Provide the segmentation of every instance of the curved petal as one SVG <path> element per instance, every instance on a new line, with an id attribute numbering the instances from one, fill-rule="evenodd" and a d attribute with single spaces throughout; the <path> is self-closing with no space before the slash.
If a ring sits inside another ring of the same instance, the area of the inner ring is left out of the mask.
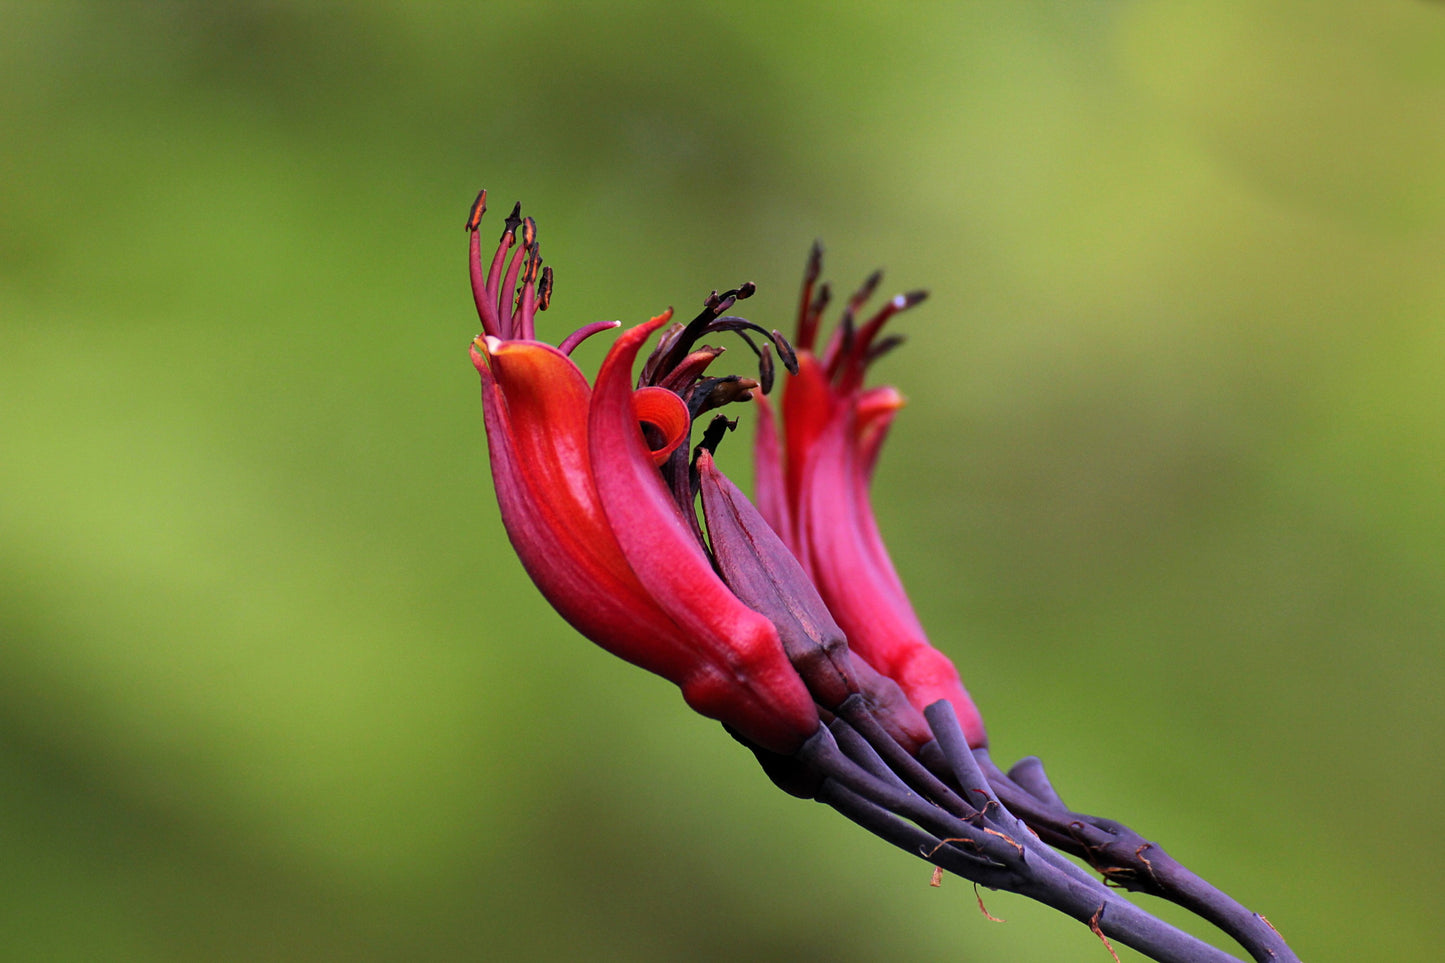
<path id="1" fill-rule="evenodd" d="M 504 525 L 522 564 L 549 603 L 579 632 L 615 655 L 674 681 L 687 676 L 695 660 L 679 628 L 656 604 L 626 562 L 601 508 L 592 477 L 586 435 L 590 389 L 578 368 L 558 350 L 541 342 L 487 340 L 473 346 L 472 356 L 482 380 L 482 396 L 492 474 Z"/>
<path id="2" fill-rule="evenodd" d="M 919 710 L 942 698 L 952 703 L 971 745 L 982 745 L 986 742 L 981 717 L 962 685 L 950 660 L 930 645 L 897 576 L 878 531 L 866 488 L 876 444 L 865 459 L 859 444 L 859 414 L 853 402 L 840 403 L 798 467 L 800 486 L 797 507 L 800 536 L 807 544 L 815 584 L 856 652 L 883 674 L 895 680 Z M 890 417 L 882 407 L 864 413 L 879 428 L 876 419 Z"/>
<path id="3" fill-rule="evenodd" d="M 634 391 L 632 398 L 633 412 L 637 421 L 651 425 L 661 434 L 660 447 L 650 448 L 653 465 L 660 466 L 667 460 L 680 444 L 687 440 L 691 426 L 691 418 L 686 404 L 675 392 L 655 386 L 646 386 Z"/>
<path id="4" fill-rule="evenodd" d="M 747 607 L 720 581 L 655 467 L 632 408 L 631 374 L 636 355 L 647 338 L 670 319 L 670 312 L 624 333 L 609 352 L 597 377 L 589 414 L 589 441 L 592 465 L 600 502 L 627 561 L 661 607 L 686 634 L 696 656 L 696 671 L 680 683 L 685 697 L 695 710 L 727 723 L 747 737 L 773 751 L 790 753 L 815 731 L 820 721 L 810 696 L 785 657 L 776 629 L 768 619 Z"/>
<path id="5" fill-rule="evenodd" d="M 785 435 L 786 478 L 790 502 L 796 507 L 800 504 L 803 466 L 827 424 L 833 411 L 835 400 L 825 368 L 812 352 L 799 352 L 797 358 L 799 371 L 788 380 L 781 406 Z"/>
<path id="6" fill-rule="evenodd" d="M 793 516 L 788 499 L 785 480 L 781 446 L 775 417 L 767 397 L 760 392 L 754 392 L 754 401 L 758 411 L 758 418 L 754 443 L 755 487 L 756 507 L 766 521 L 796 556 L 801 556 L 796 535 Z"/>

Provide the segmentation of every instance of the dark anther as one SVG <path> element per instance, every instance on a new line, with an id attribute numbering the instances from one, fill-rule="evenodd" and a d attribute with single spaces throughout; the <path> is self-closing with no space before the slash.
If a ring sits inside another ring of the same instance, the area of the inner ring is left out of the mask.
<path id="1" fill-rule="evenodd" d="M 523 285 L 530 285 L 536 278 L 541 264 L 539 243 L 534 239 L 529 242 L 527 252 L 527 260 L 524 266 L 522 281 Z M 526 223 L 531 224 L 530 217 Z M 532 233 L 535 239 L 535 228 Z"/>
<path id="2" fill-rule="evenodd" d="M 821 273 L 823 252 L 823 246 L 820 240 L 815 240 L 810 251 L 805 271 L 804 283 L 810 288 L 817 280 Z"/>
<path id="3" fill-rule="evenodd" d="M 715 455 L 717 447 L 727 432 L 736 429 L 737 419 L 728 419 L 725 415 L 718 414 L 712 419 L 705 430 L 698 446 L 694 449 L 693 458 L 696 459 L 698 452 L 704 449 Z"/>
<path id="4" fill-rule="evenodd" d="M 831 300 L 832 293 L 831 286 L 827 281 L 818 286 L 817 293 L 812 303 L 810 310 L 815 319 L 825 311 Z"/>
<path id="5" fill-rule="evenodd" d="M 775 378 L 775 371 L 771 351 L 765 342 L 760 348 L 754 347 L 759 357 L 759 379 L 761 392 L 766 395 L 771 393 Z M 752 347 L 751 340 L 743 334 L 738 335 Z"/>
<path id="6" fill-rule="evenodd" d="M 504 230 L 499 242 L 507 242 L 510 247 L 509 238 L 514 237 L 517 228 L 521 225 L 522 221 L 520 213 L 520 202 L 516 202 L 512 211 L 508 216 L 504 224 Z"/>
<path id="7" fill-rule="evenodd" d="M 549 305 L 553 288 L 553 269 L 549 266 L 543 266 L 537 289 L 537 302 L 538 310 L 546 310 Z"/>
<path id="8" fill-rule="evenodd" d="M 860 287 L 849 300 L 848 306 L 850 313 L 855 311 L 873 295 L 882 279 L 883 273 L 882 269 L 877 269 L 868 276 Z"/>
<path id="9" fill-rule="evenodd" d="M 479 222 L 486 211 L 486 199 L 487 193 L 484 188 L 479 193 L 470 210 L 466 225 L 466 229 L 469 233 L 474 232 L 478 229 Z"/>
<path id="10" fill-rule="evenodd" d="M 723 407 L 734 402 L 750 400 L 752 390 L 759 387 L 759 382 L 734 375 L 701 379 L 692 392 L 688 404 L 689 412 L 694 420 L 705 411 Z"/>
<path id="11" fill-rule="evenodd" d="M 905 342 L 905 337 L 901 335 L 890 335 L 873 344 L 867 352 L 866 361 L 869 365 Z"/>
<path id="12" fill-rule="evenodd" d="M 531 248 L 535 243 L 537 231 L 535 221 L 532 217 L 525 217 L 522 223 L 523 229 L 523 242 L 526 247 Z"/>
<path id="13" fill-rule="evenodd" d="M 700 313 L 674 334 L 665 335 L 656 353 L 645 365 L 643 375 L 644 383 L 656 383 L 678 367 L 701 338 L 711 332 L 752 330 L 775 344 L 783 343 L 781 336 L 741 317 L 725 315 L 726 310 L 738 300 L 752 295 L 756 290 L 756 285 L 747 281 L 738 288 L 720 293 L 715 290 L 708 296 Z M 779 346 L 779 353 L 790 371 L 796 372 L 796 362 L 788 366 L 787 361 L 792 354 L 791 347 L 785 350 Z M 761 351 L 755 343 L 748 341 L 749 346 L 761 357 Z"/>
<path id="14" fill-rule="evenodd" d="M 744 300 L 752 296 L 757 291 L 755 282 L 748 281 L 736 288 L 721 293 L 714 291 L 706 298 L 704 303 L 705 313 L 709 313 L 714 317 L 720 316 L 738 300 Z"/>
<path id="15" fill-rule="evenodd" d="M 797 357 L 792 345 L 788 341 L 778 330 L 774 329 L 771 333 L 771 340 L 785 368 L 793 375 L 797 375 L 799 371 Z"/>
<path id="16" fill-rule="evenodd" d="M 773 344 L 777 349 L 779 357 L 783 362 L 786 369 L 795 375 L 798 371 L 796 355 L 787 339 L 776 330 L 770 331 L 755 323 L 736 316 L 723 316 L 706 326 L 706 331 L 732 331 L 741 334 L 746 331 L 754 332 Z M 763 352 L 752 340 L 743 335 L 744 340 L 762 361 Z"/>

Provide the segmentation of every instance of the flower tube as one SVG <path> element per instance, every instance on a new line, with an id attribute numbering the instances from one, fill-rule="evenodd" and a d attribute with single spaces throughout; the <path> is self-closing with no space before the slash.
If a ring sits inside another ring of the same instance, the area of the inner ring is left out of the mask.
<path id="1" fill-rule="evenodd" d="M 879 451 L 903 398 L 893 387 L 863 388 L 863 378 L 870 363 L 899 342 L 877 337 L 891 316 L 922 301 L 924 292 L 893 297 L 860 328 L 855 323 L 856 313 L 872 294 L 882 276 L 872 275 L 846 305 L 841 321 L 824 350 L 816 351 L 821 315 L 829 300 L 826 284 L 814 290 L 821 267 L 821 249 L 815 246 L 805 278 L 795 347 L 799 371 L 787 384 L 782 405 L 783 438 L 780 442 L 772 410 L 764 399 L 759 399 L 760 425 L 757 437 L 758 505 L 803 563 L 853 650 L 879 672 L 895 680 L 919 711 L 942 698 L 950 703 L 972 747 L 987 744 L 983 721 L 950 660 L 929 643 L 880 536 L 871 503 L 869 487 Z"/>
<path id="2" fill-rule="evenodd" d="M 810 697 L 789 665 L 771 623 L 736 599 L 700 558 L 700 549 L 679 533 L 678 510 L 667 499 L 649 498 L 662 483 L 655 467 L 672 449 L 651 450 L 645 442 L 637 414 L 646 416 L 674 448 L 687 436 L 677 423 L 689 416 L 679 400 L 670 405 L 655 391 L 634 392 L 626 382 L 637 344 L 667 319 L 657 319 L 623 336 L 604 365 L 606 391 L 595 393 L 564 350 L 532 339 L 535 316 L 550 301 L 551 273 L 541 274 L 534 224 L 512 212 L 490 271 L 482 270 L 476 232 L 486 201 L 480 196 L 469 219 L 473 288 L 485 332 L 472 342 L 471 355 L 480 378 L 492 474 L 505 529 L 525 569 L 552 606 L 581 633 L 614 654 L 676 683 L 693 709 L 725 723 L 770 751 L 790 753 L 818 728 L 819 720 Z M 602 477 L 623 510 L 630 544 L 639 530 L 658 537 L 647 547 L 659 569 L 686 572 L 685 577 L 645 583 L 633 569 L 601 500 L 591 435 L 594 421 L 605 434 Z M 562 343 L 569 348 L 592 332 L 615 324 L 585 327 Z M 525 244 L 507 266 L 507 254 L 523 224 Z M 514 299 L 508 287 L 521 275 L 524 288 Z"/>

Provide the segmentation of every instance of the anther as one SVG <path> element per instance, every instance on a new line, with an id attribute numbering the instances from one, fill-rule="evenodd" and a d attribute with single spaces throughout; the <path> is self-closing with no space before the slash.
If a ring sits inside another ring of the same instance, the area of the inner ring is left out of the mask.
<path id="1" fill-rule="evenodd" d="M 541 264 L 539 243 L 533 240 L 528 243 L 527 254 L 527 259 L 525 263 L 522 278 L 522 284 L 530 285 L 536 280 Z M 532 231 L 533 237 L 535 237 L 535 230 Z"/>
<path id="2" fill-rule="evenodd" d="M 849 308 L 855 310 L 871 297 L 882 280 L 883 271 L 879 269 L 870 274 L 849 301 Z"/>
<path id="3" fill-rule="evenodd" d="M 821 273 L 824 248 L 820 240 L 815 240 L 812 245 L 805 270 L 804 283 L 810 287 L 815 283 Z"/>
<path id="4" fill-rule="evenodd" d="M 709 423 L 698 446 L 694 449 L 693 456 L 694 463 L 700 452 L 705 449 L 715 456 L 717 447 L 727 432 L 734 430 L 737 425 L 737 419 L 728 419 L 725 415 L 718 414 Z"/>
<path id="5" fill-rule="evenodd" d="M 486 211 L 486 201 L 487 193 L 484 188 L 479 193 L 471 208 L 466 225 L 467 232 L 476 232 L 478 228 L 480 220 Z"/>
<path id="6" fill-rule="evenodd" d="M 520 202 L 517 202 L 505 222 L 504 231 L 498 243 L 505 242 L 509 248 L 515 236 L 516 229 L 521 225 L 522 221 L 520 213 Z"/>
<path id="7" fill-rule="evenodd" d="M 793 347 L 780 331 L 774 329 L 771 333 L 771 339 L 781 361 L 790 374 L 797 375 L 799 371 L 798 361 Z"/>

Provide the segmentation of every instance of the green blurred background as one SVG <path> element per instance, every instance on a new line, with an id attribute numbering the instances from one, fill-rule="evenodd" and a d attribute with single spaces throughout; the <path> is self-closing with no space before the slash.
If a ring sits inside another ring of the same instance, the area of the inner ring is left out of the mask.
<path id="1" fill-rule="evenodd" d="M 511 556 L 491 492 L 468 340 L 478 328 L 466 283 L 463 218 L 478 187 L 492 191 L 488 240 L 515 198 L 535 217 L 558 283 L 546 335 L 603 317 L 635 321 L 748 278 L 760 284 L 750 317 L 787 324 L 808 244 L 822 236 L 840 287 L 884 264 L 889 291 L 928 285 L 935 297 L 898 324 L 911 343 L 879 368 L 910 397 L 877 483 L 880 521 L 922 616 L 982 704 L 1001 760 L 1039 753 L 1073 806 L 1124 818 L 1275 921 L 1307 960 L 1432 959 L 1441 942 L 1441 685 L 1445 678 L 1445 6 L 1433 3 L 584 4 L 82 3 L 0 3 L 0 945 L 10 960 L 1107 960 L 1080 926 L 1008 894 L 988 895 L 989 923 L 960 879 L 929 889 L 927 866 L 770 787 L 748 755 L 662 683 L 592 648 L 550 612 Z"/>

